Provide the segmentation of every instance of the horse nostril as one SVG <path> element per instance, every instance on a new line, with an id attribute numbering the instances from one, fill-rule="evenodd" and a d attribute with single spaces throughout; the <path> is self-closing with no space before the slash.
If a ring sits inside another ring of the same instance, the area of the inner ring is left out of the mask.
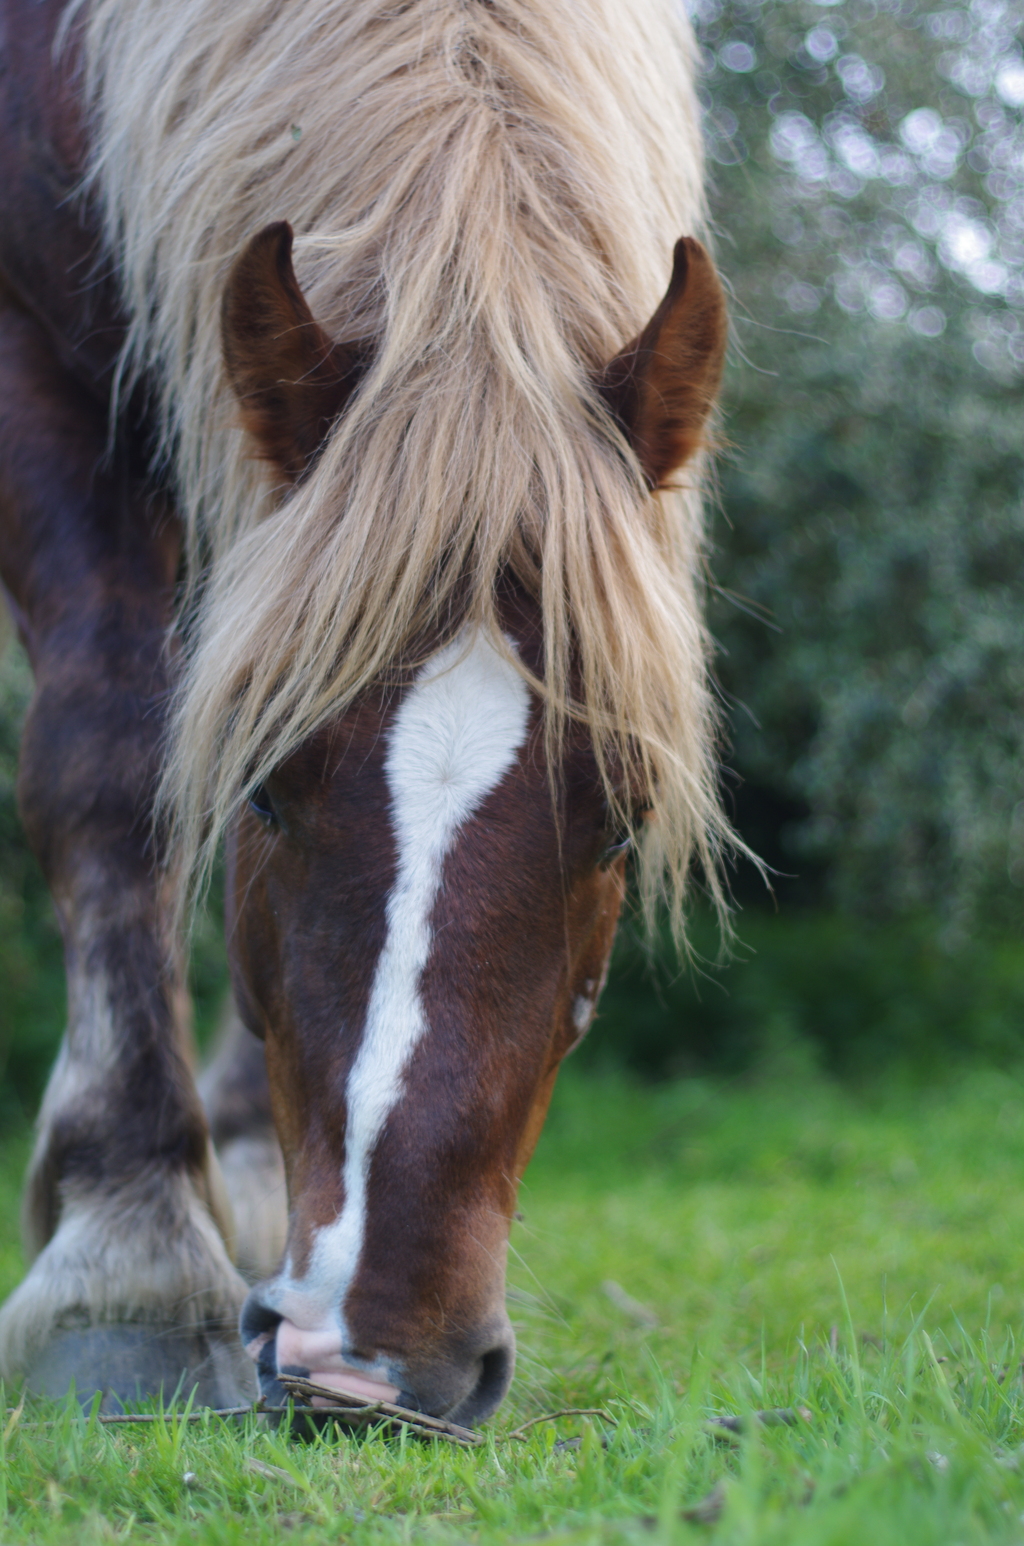
<path id="1" fill-rule="evenodd" d="M 240 1334 L 243 1345 L 249 1355 L 256 1363 L 262 1381 L 266 1379 L 275 1379 L 277 1371 L 276 1354 L 276 1338 L 277 1328 L 283 1318 L 279 1312 L 266 1305 L 259 1296 L 259 1288 L 252 1289 L 244 1302 L 240 1318 Z"/>
<path id="2" fill-rule="evenodd" d="M 243 1344 L 249 1349 L 251 1344 L 258 1341 L 262 1344 L 267 1338 L 272 1339 L 283 1317 L 279 1312 L 266 1304 L 261 1297 L 260 1287 L 258 1286 L 249 1292 L 243 1305 L 240 1318 L 240 1333 Z"/>
<path id="3" fill-rule="evenodd" d="M 484 1420 L 494 1412 L 504 1398 L 512 1379 L 515 1359 L 515 1341 L 510 1331 L 508 1341 L 498 1345 L 482 1355 L 480 1359 L 480 1375 L 473 1389 L 447 1417 L 467 1427 Z"/>
<path id="4" fill-rule="evenodd" d="M 493 1400 L 495 1406 L 503 1399 L 512 1377 L 514 1362 L 514 1350 L 506 1346 L 499 1346 L 484 1354 L 481 1361 L 481 1374 L 474 1395 L 479 1402 L 483 1404 Z"/>

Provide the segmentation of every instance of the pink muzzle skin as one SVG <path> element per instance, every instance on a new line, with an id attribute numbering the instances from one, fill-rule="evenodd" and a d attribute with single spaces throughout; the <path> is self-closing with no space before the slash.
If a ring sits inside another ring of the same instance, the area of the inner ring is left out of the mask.
<path id="1" fill-rule="evenodd" d="M 311 1381 L 360 1400 L 397 1402 L 400 1392 L 397 1386 L 377 1379 L 346 1364 L 342 1359 L 339 1333 L 335 1330 L 304 1330 L 287 1319 L 283 1319 L 276 1329 L 276 1359 L 278 1369 L 291 1368 L 308 1369 Z M 266 1338 L 254 1339 L 247 1349 L 251 1357 L 257 1358 Z M 328 1405 L 326 1398 L 313 1398 L 313 1405 Z"/>

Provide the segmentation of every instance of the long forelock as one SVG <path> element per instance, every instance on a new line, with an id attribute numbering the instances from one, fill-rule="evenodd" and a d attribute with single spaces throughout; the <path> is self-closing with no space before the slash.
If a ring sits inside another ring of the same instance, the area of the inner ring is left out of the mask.
<path id="1" fill-rule="evenodd" d="M 691 37 L 674 0 L 425 0 L 413 6 L 349 0 L 82 0 L 94 133 L 92 175 L 131 320 L 121 376 L 149 376 L 160 404 L 160 445 L 185 518 L 196 643 L 182 684 L 165 787 L 187 862 L 210 852 L 247 785 L 391 666 L 415 637 L 443 637 L 467 617 L 496 633 L 496 585 L 507 568 L 538 572 L 552 726 L 565 710 L 571 654 L 599 749 L 637 758 L 664 816 L 656 842 L 681 887 L 693 843 L 709 858 L 723 829 L 714 799 L 704 639 L 695 592 L 701 536 L 697 490 L 648 499 L 635 464 L 591 384 L 600 367 L 646 322 L 668 278 L 673 240 L 702 226 L 702 168 Z M 315 317 L 339 340 L 372 343 L 373 366 L 309 479 L 294 491 L 275 488 L 243 439 L 220 360 L 219 311 L 227 268 L 253 232 L 276 218 L 295 227 L 297 273 Z"/>

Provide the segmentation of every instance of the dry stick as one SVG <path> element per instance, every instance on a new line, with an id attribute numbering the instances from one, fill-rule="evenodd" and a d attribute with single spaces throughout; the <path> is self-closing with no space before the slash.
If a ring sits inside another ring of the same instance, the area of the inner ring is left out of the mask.
<path id="1" fill-rule="evenodd" d="M 755 1422 L 765 1426 L 793 1426 L 811 1420 L 813 1414 L 806 1408 L 783 1408 L 758 1411 L 752 1414 Z M 725 1415 L 709 1418 L 705 1426 L 713 1433 L 721 1433 L 738 1434 L 744 1431 L 745 1417 L 733 1415 Z"/>
<path id="2" fill-rule="evenodd" d="M 620 1284 L 613 1280 L 605 1280 L 601 1286 L 605 1295 L 620 1311 L 637 1324 L 651 1330 L 659 1328 L 658 1316 L 650 1308 L 630 1295 Z"/>
<path id="3" fill-rule="evenodd" d="M 283 1415 L 307 1412 L 311 1410 L 298 1405 L 285 1407 L 281 1406 L 272 1407 L 253 1404 L 248 1406 L 223 1409 L 204 1408 L 186 1413 L 137 1413 L 97 1414 L 96 1421 L 105 1425 L 128 1425 L 149 1424 L 163 1421 L 198 1422 L 211 1417 L 222 1418 L 233 1418 L 251 1415 Z M 66 1419 L 23 1422 L 18 1425 L 24 1429 L 48 1428 L 61 1425 Z M 315 1408 L 317 1415 L 336 1415 L 353 1416 L 352 1407 Z M 90 1414 L 83 1410 L 83 1417 L 89 1418 Z"/>
<path id="4" fill-rule="evenodd" d="M 613 1426 L 617 1426 L 617 1421 L 612 1416 L 602 1409 L 564 1409 L 554 1412 L 540 1415 L 532 1418 L 505 1436 L 507 1440 L 522 1438 L 529 1429 L 538 1424 L 555 1420 L 560 1418 L 577 1416 L 584 1417 L 599 1417 Z"/>
<path id="5" fill-rule="evenodd" d="M 163 1421 L 196 1422 L 209 1417 L 229 1418 L 250 1415 L 261 1415 L 265 1412 L 276 1413 L 286 1413 L 290 1408 L 267 1408 L 252 1405 L 244 1407 L 217 1409 L 206 1408 L 186 1413 L 164 1413 L 146 1414 L 138 1413 L 96 1414 L 96 1421 L 104 1425 L 145 1424 Z M 19 1426 L 24 1429 L 48 1428 L 61 1425 L 66 1419 L 21 1422 Z M 82 1416 L 91 1420 L 89 1412 L 82 1410 Z"/>
<path id="6" fill-rule="evenodd" d="M 433 1419 L 428 1427 L 423 1414 L 414 1414 L 381 1402 L 347 1406 L 326 1406 L 314 1408 L 297 1405 L 289 1407 L 266 1407 L 258 1405 L 221 1409 L 206 1408 L 182 1414 L 168 1413 L 142 1414 L 137 1413 L 97 1414 L 95 1420 L 104 1425 L 141 1425 L 167 1421 L 198 1422 L 210 1418 L 232 1418 L 253 1415 L 302 1415 L 364 1419 L 395 1420 L 441 1437 L 455 1437 L 447 1430 L 454 1427 Z M 617 1426 L 617 1421 L 603 1409 L 562 1409 L 532 1418 L 505 1436 L 506 1440 L 521 1439 L 535 1425 L 565 1417 L 598 1417 L 613 1426 Z M 32 1429 L 59 1426 L 63 1420 L 21 1422 L 21 1428 Z M 467 1430 L 457 1431 L 461 1441 L 465 1444 Z M 470 1442 L 482 1443 L 481 1436 L 473 1434 Z M 20 1408 L 9 1414 L 13 1417 L 19 1416 Z M 730 1419 L 723 1419 L 723 1426 L 730 1424 Z"/>
<path id="7" fill-rule="evenodd" d="M 462 1445 L 476 1446 L 484 1443 L 483 1436 L 458 1425 L 382 1401 L 368 1403 L 354 1399 L 348 1404 L 331 1402 L 315 1407 L 304 1404 L 312 1395 L 324 1400 L 328 1388 L 287 1375 L 282 1383 L 299 1398 L 293 1406 L 265 1406 L 259 1403 L 243 1407 L 220 1409 L 205 1408 L 190 1412 L 97 1414 L 97 1422 L 106 1425 L 126 1425 L 149 1424 L 165 1421 L 198 1422 L 210 1417 L 233 1418 L 251 1415 L 285 1415 L 336 1418 L 350 1425 L 365 1425 L 390 1422 L 429 1436 L 443 1438 Z M 20 1424 L 25 1428 L 46 1428 L 59 1425 L 62 1420 L 45 1420 Z"/>
<path id="8" fill-rule="evenodd" d="M 301 1485 L 292 1474 L 283 1468 L 266 1463 L 255 1457 L 249 1456 L 245 1462 L 246 1469 L 266 1479 L 278 1481 L 297 1487 Z"/>
<path id="9" fill-rule="evenodd" d="M 382 1400 L 366 1403 L 305 1378 L 291 1375 L 279 1375 L 280 1381 L 289 1394 L 304 1402 L 319 1400 L 325 1404 L 316 1407 L 304 1405 L 296 1409 L 306 1417 L 324 1414 L 337 1416 L 340 1421 L 355 1425 L 363 1425 L 376 1422 L 388 1422 L 429 1437 L 442 1438 L 456 1444 L 473 1447 L 485 1443 L 483 1436 L 462 1426 Z"/>
<path id="10" fill-rule="evenodd" d="M 285 1411 L 285 1408 L 269 1409 L 250 1405 L 245 1407 L 222 1409 L 204 1409 L 179 1414 L 171 1413 L 141 1414 L 130 1413 L 110 1414 L 97 1414 L 98 1423 L 111 1425 L 141 1423 L 152 1423 L 162 1421 L 197 1422 L 206 1417 L 236 1417 L 254 1414 L 258 1415 L 267 1410 Z"/>

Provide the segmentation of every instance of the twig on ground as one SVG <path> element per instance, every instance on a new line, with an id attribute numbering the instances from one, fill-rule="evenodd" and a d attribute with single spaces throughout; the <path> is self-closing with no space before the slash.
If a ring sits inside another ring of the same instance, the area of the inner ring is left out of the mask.
<path id="1" fill-rule="evenodd" d="M 783 1408 L 758 1411 L 752 1414 L 755 1422 L 763 1426 L 794 1426 L 801 1422 L 811 1421 L 812 1414 L 808 1408 Z M 745 1417 L 730 1414 L 710 1418 L 706 1425 L 714 1434 L 718 1433 L 739 1434 L 745 1431 Z"/>
<path id="2" fill-rule="evenodd" d="M 242 1407 L 222 1409 L 204 1408 L 187 1412 L 177 1413 L 172 1410 L 164 1413 L 130 1413 L 96 1414 L 96 1420 L 103 1425 L 124 1425 L 149 1424 L 163 1421 L 198 1422 L 210 1417 L 229 1418 L 277 1412 L 284 1414 L 289 1408 L 267 1408 L 254 1404 Z M 61 1419 L 51 1420 L 35 1420 L 20 1424 L 27 1429 L 46 1428 L 58 1425 Z M 8 1428 L 13 1427 L 13 1418 L 22 1409 L 19 1405 Z M 83 1410 L 83 1417 L 89 1417 L 89 1411 Z"/>
<path id="3" fill-rule="evenodd" d="M 598 1417 L 613 1426 L 617 1426 L 616 1420 L 603 1409 L 563 1409 L 533 1417 L 505 1436 L 507 1441 L 524 1437 L 528 1430 L 538 1424 L 552 1421 L 565 1417 Z"/>
<path id="4" fill-rule="evenodd" d="M 268 1480 L 280 1481 L 294 1487 L 299 1485 L 291 1474 L 284 1468 L 272 1465 L 250 1456 L 246 1457 L 245 1464 L 247 1470 Z"/>
<path id="5" fill-rule="evenodd" d="M 625 1315 L 637 1324 L 651 1330 L 659 1328 L 658 1316 L 647 1306 L 630 1295 L 620 1284 L 613 1280 L 605 1280 L 601 1286 L 606 1297 Z"/>
<path id="6" fill-rule="evenodd" d="M 257 1403 L 247 1406 L 221 1409 L 205 1408 L 188 1412 L 97 1414 L 96 1420 L 102 1425 L 142 1425 L 170 1421 L 195 1423 L 211 1418 L 231 1419 L 253 1415 L 303 1415 L 334 1418 L 349 1426 L 362 1426 L 384 1422 L 405 1426 L 429 1437 L 443 1438 L 461 1445 L 477 1446 L 485 1442 L 482 1435 L 455 1424 L 385 1402 L 364 1403 L 352 1398 L 350 1403 L 343 1394 L 296 1377 L 284 1376 L 281 1382 L 296 1399 L 295 1407 L 270 1407 Z M 618 1421 L 603 1409 L 582 1409 L 572 1408 L 539 1415 L 530 1419 L 504 1437 L 508 1440 L 522 1438 L 535 1425 L 565 1417 L 597 1417 L 614 1427 Z M 24 1405 L 24 1400 L 10 1413 L 6 1434 L 11 1433 Z M 57 1425 L 59 1419 L 22 1423 L 23 1428 L 47 1428 Z M 721 1418 L 711 1420 L 727 1427 L 740 1419 Z M 330 1403 L 314 1407 L 308 1404 L 314 1396 Z M 758 1414 L 763 1420 L 786 1420 L 767 1414 Z"/>
<path id="7" fill-rule="evenodd" d="M 208 1418 L 248 1418 L 252 1416 L 313 1416 L 336 1419 L 347 1427 L 362 1427 L 379 1422 L 406 1427 L 430 1438 L 448 1439 L 453 1444 L 484 1444 L 483 1435 L 438 1418 L 428 1418 L 426 1411 L 411 1411 L 406 1407 L 396 1407 L 387 1401 L 362 1402 L 321 1385 L 285 1376 L 282 1383 L 295 1399 L 295 1407 L 265 1407 L 260 1401 L 246 1407 L 202 1407 L 197 1411 L 100 1411 L 95 1420 L 106 1425 L 130 1425 L 148 1422 L 204 1422 Z M 23 1422 L 24 1429 L 54 1429 L 61 1419 L 47 1419 L 41 1422 Z M 8 1433 L 23 1409 L 18 1406 L 9 1416 Z M 308 1403 L 315 1397 L 324 1404 L 314 1407 Z"/>
<path id="8" fill-rule="evenodd" d="M 195 1423 L 211 1418 L 231 1419 L 249 1416 L 284 1416 L 297 1413 L 311 1414 L 314 1410 L 317 1416 L 336 1417 L 348 1419 L 378 1412 L 378 1406 L 353 1408 L 341 1405 L 319 1407 L 315 1409 L 300 1405 L 290 1406 L 265 1406 L 257 1403 L 247 1406 L 223 1409 L 203 1408 L 187 1412 L 97 1414 L 96 1421 L 104 1425 L 142 1425 L 168 1421 Z M 24 1422 L 20 1425 L 26 1429 L 48 1428 L 60 1425 L 61 1419 Z M 473 1435 L 473 1443 L 483 1442 L 479 1435 Z M 83 1411 L 83 1417 L 89 1417 L 88 1411 Z M 15 1412 L 8 1430 L 12 1429 Z"/>
<path id="9" fill-rule="evenodd" d="M 485 1442 L 483 1436 L 462 1426 L 384 1401 L 366 1403 L 337 1391 L 297 1376 L 279 1375 L 283 1387 L 303 1405 L 296 1407 L 296 1413 L 305 1416 L 332 1416 L 342 1424 L 350 1426 L 363 1426 L 382 1423 L 410 1430 L 424 1437 L 439 1438 L 463 1446 L 479 1446 Z M 314 1407 L 313 1400 L 323 1403 Z"/>

